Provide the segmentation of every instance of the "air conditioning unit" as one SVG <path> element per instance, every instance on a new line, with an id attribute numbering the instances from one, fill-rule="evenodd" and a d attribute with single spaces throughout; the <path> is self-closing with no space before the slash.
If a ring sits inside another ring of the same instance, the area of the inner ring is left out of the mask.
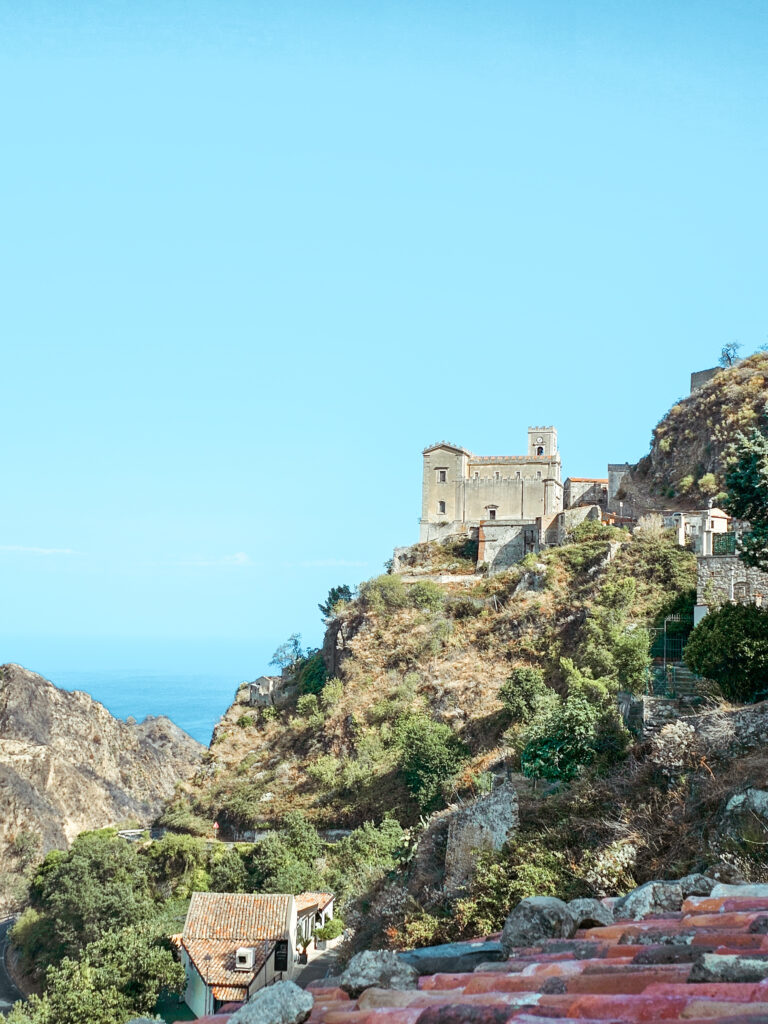
<path id="1" fill-rule="evenodd" d="M 244 971 L 253 971 L 255 962 L 255 950 L 250 947 L 240 947 L 236 949 L 235 962 L 235 970 Z"/>

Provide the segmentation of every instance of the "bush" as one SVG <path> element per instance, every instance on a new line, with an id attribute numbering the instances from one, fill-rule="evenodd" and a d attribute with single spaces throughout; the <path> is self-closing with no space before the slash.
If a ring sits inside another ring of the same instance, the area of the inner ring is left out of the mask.
<path id="1" fill-rule="evenodd" d="M 363 583 L 360 587 L 360 601 L 365 609 L 380 614 L 391 612 L 406 607 L 408 603 L 408 595 L 401 578 L 396 575 L 383 575 Z"/>
<path id="2" fill-rule="evenodd" d="M 692 671 L 719 684 L 724 695 L 729 699 L 748 703 L 763 699 L 768 695 L 768 610 L 753 605 L 725 604 L 721 608 L 711 611 L 693 630 L 684 651 L 685 662 Z"/>
<path id="3" fill-rule="evenodd" d="M 320 718 L 320 713 L 319 704 L 317 695 L 313 693 L 309 693 L 303 695 L 298 698 L 296 708 L 300 717 L 307 719 Z"/>
<path id="4" fill-rule="evenodd" d="M 337 938 L 344 932 L 344 924 L 342 919 L 338 918 L 333 918 L 325 923 L 325 925 L 315 930 L 313 934 L 316 939 L 322 941 L 329 941 Z"/>
<path id="5" fill-rule="evenodd" d="M 593 541 L 605 541 L 626 540 L 627 536 L 624 531 L 603 523 L 599 520 L 591 519 L 585 519 L 568 532 L 568 540 L 573 543 L 581 543 Z"/>
<path id="6" fill-rule="evenodd" d="M 343 695 L 344 686 L 341 679 L 334 677 L 327 681 L 320 696 L 320 702 L 324 710 L 329 711 L 333 709 L 340 701 Z"/>
<path id="7" fill-rule="evenodd" d="M 557 695 L 544 683 L 543 674 L 540 669 L 529 667 L 521 667 L 515 669 L 510 677 L 499 689 L 499 696 L 504 706 L 510 721 L 514 724 L 526 724 L 535 715 L 542 705 Z"/>
<path id="8" fill-rule="evenodd" d="M 408 601 L 411 606 L 416 608 L 433 611 L 441 610 L 445 602 L 445 593 L 437 584 L 431 581 L 425 580 L 411 585 L 408 591 Z"/>
<path id="9" fill-rule="evenodd" d="M 236 724 L 239 727 L 245 729 L 254 726 L 256 722 L 255 716 L 248 714 L 243 714 L 237 719 Z"/>
<path id="10" fill-rule="evenodd" d="M 308 775 L 317 782 L 325 790 L 331 790 L 340 782 L 341 761 L 332 754 L 321 755 L 315 762 L 309 764 L 306 769 Z"/>
<path id="11" fill-rule="evenodd" d="M 397 727 L 397 739 L 400 750 L 400 766 L 407 786 L 424 811 L 437 803 L 444 783 L 458 772 L 467 752 L 464 746 L 449 726 L 434 721 L 421 713 L 401 719 Z"/>

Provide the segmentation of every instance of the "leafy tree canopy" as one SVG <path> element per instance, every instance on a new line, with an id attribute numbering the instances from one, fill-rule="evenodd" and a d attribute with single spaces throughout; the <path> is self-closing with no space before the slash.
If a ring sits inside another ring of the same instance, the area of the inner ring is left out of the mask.
<path id="1" fill-rule="evenodd" d="M 343 604 L 350 602 L 353 598 L 353 591 L 348 585 L 344 584 L 336 587 L 331 587 L 325 602 L 318 605 L 324 621 L 329 621 L 334 617 L 337 606 Z"/>
<path id="2" fill-rule="evenodd" d="M 686 646 L 684 655 L 686 663 L 691 670 L 718 683 L 727 698 L 738 701 L 749 702 L 764 698 L 768 692 L 768 610 L 751 605 L 729 604 L 711 611 L 693 630 Z"/>
<path id="3" fill-rule="evenodd" d="M 724 503 L 725 509 L 737 518 L 748 520 L 752 529 L 742 537 L 739 554 L 744 563 L 768 571 L 768 437 L 754 429 L 749 436 L 738 434 L 732 452 L 733 460 L 727 472 L 725 481 L 728 496 Z"/>

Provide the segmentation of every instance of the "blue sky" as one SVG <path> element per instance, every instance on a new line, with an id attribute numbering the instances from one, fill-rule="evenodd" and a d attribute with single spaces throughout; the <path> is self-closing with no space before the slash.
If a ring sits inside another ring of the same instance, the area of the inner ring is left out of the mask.
<path id="1" fill-rule="evenodd" d="M 481 453 L 519 453 L 529 424 L 557 424 L 566 475 L 602 475 L 607 461 L 634 460 L 646 452 L 652 426 L 686 389 L 689 371 L 713 364 L 723 344 L 737 339 L 749 352 L 768 340 L 765 304 L 768 155 L 768 6 L 759 2 L 386 2 L 24 2 L 0 2 L 0 85 L 2 108 L 0 319 L 3 430 L 0 436 L 0 661 L 89 670 L 153 664 L 179 671 L 225 668 L 238 678 L 263 672 L 270 653 L 291 631 L 320 642 L 318 603 L 332 586 L 378 573 L 394 545 L 417 540 L 422 446 L 446 437 Z"/>

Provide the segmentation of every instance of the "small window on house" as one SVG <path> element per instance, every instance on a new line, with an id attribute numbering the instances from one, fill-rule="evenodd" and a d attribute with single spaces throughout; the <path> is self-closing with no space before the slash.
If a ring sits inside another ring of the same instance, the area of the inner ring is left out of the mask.
<path id="1" fill-rule="evenodd" d="M 500 479 L 500 473 L 499 471 L 495 471 L 494 473 L 494 477 L 496 480 Z"/>
<path id="2" fill-rule="evenodd" d="M 536 475 L 537 479 L 541 479 L 542 473 L 541 475 L 541 471 L 537 471 Z"/>
<path id="3" fill-rule="evenodd" d="M 544 447 L 540 445 L 537 449 L 537 455 L 539 456 L 543 456 L 545 452 L 544 451 Z"/>
<path id="4" fill-rule="evenodd" d="M 446 502 L 444 501 L 439 501 L 438 504 L 438 513 L 441 514 L 445 514 L 446 510 Z"/>
<path id="5" fill-rule="evenodd" d="M 474 479 L 479 479 L 479 472 L 475 471 L 474 474 Z"/>
<path id="6" fill-rule="evenodd" d="M 438 472 L 438 482 L 446 482 L 447 478 L 447 471 L 444 469 L 440 469 Z"/>
<path id="7" fill-rule="evenodd" d="M 519 470 L 515 472 L 515 475 L 516 479 L 520 479 L 521 477 L 521 470 L 520 472 Z"/>
<path id="8" fill-rule="evenodd" d="M 489 509 L 489 519 L 494 520 L 496 519 L 496 509 Z"/>

